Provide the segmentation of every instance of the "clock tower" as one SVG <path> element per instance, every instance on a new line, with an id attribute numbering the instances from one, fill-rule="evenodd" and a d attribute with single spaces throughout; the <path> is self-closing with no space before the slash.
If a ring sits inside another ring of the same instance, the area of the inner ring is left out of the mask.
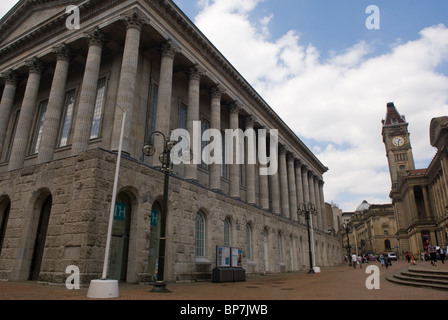
<path id="1" fill-rule="evenodd" d="M 400 174 L 404 174 L 408 170 L 414 170 L 415 166 L 414 161 L 408 128 L 408 124 L 404 116 L 400 115 L 395 106 L 394 103 L 387 103 L 387 111 L 385 120 L 381 120 L 383 125 L 382 130 L 383 141 L 385 145 L 386 153 L 388 160 L 392 186 L 392 190 L 396 189 L 398 185 L 398 181 Z"/>

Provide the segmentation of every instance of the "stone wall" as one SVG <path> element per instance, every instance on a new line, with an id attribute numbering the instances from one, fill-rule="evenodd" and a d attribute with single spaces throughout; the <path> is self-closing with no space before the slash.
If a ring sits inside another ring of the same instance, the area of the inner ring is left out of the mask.
<path id="1" fill-rule="evenodd" d="M 75 156 L 0 174 L 0 201 L 9 196 L 11 207 L 0 259 L 0 279 L 17 281 L 28 279 L 40 209 L 45 198 L 51 194 L 52 205 L 39 281 L 62 284 L 68 276 L 65 272 L 67 266 L 75 265 L 80 268 L 82 284 L 101 276 L 115 169 L 116 154 L 100 149 L 92 149 Z M 224 219 L 229 218 L 231 222 L 232 246 L 242 248 L 246 254 L 246 224 L 252 229 L 252 259 L 244 258 L 243 263 L 248 275 L 305 270 L 309 268 L 307 235 L 306 226 L 246 203 L 209 190 L 200 185 L 188 182 L 172 176 L 170 180 L 165 271 L 165 281 L 183 281 L 210 279 L 212 270 L 215 266 L 215 245 L 223 245 Z M 154 275 L 148 274 L 148 262 L 150 219 L 151 208 L 155 201 L 163 199 L 163 175 L 160 171 L 141 164 L 134 159 L 122 158 L 118 191 L 127 195 L 132 202 L 132 209 L 126 281 L 132 283 L 146 282 Z M 335 265 L 342 262 L 342 251 L 340 238 L 314 230 L 314 238 L 316 242 L 316 261 L 319 266 Z M 205 217 L 205 257 L 195 258 L 195 217 L 199 210 Z M 268 261 L 265 263 L 264 230 L 268 233 Z M 277 253 L 281 237 L 282 254 Z"/>

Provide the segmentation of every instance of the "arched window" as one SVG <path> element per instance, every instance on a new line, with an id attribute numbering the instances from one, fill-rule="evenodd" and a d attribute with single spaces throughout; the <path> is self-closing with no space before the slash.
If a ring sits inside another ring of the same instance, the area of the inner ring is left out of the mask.
<path id="1" fill-rule="evenodd" d="M 231 226 L 230 221 L 227 217 L 224 221 L 224 246 L 229 247 L 231 246 Z"/>
<path id="2" fill-rule="evenodd" d="M 10 207 L 10 203 L 8 199 L 7 201 L 3 201 L 3 203 L 0 203 L 0 256 L 1 254 L 4 237 L 6 232 L 6 228 L 9 215 Z"/>
<path id="3" fill-rule="evenodd" d="M 278 233 L 278 249 L 279 261 L 280 263 L 283 262 L 283 249 L 281 233 Z"/>
<path id="4" fill-rule="evenodd" d="M 197 212 L 196 216 L 195 229 L 195 256 L 198 257 L 204 257 L 205 255 L 205 220 L 204 216 L 201 212 Z"/>
<path id="5" fill-rule="evenodd" d="M 246 256 L 248 260 L 251 260 L 252 258 L 252 232 L 251 227 L 248 223 L 246 226 Z"/>
<path id="6" fill-rule="evenodd" d="M 391 245 L 390 240 L 385 240 L 384 245 L 385 243 L 385 250 L 390 250 L 391 249 Z"/>

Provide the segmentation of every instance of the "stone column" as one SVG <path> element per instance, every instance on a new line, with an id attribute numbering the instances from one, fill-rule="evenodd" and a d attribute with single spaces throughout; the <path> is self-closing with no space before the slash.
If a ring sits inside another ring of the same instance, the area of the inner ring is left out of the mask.
<path id="1" fill-rule="evenodd" d="M 290 218 L 296 221 L 297 221 L 297 211 L 298 207 L 297 198 L 297 193 L 295 175 L 295 170 L 294 163 L 295 159 L 293 154 L 288 154 L 287 157 L 288 174 L 289 190 L 289 200 L 290 214 Z"/>
<path id="2" fill-rule="evenodd" d="M 286 156 L 286 151 L 285 147 L 281 146 L 279 152 L 279 168 L 280 182 L 280 186 L 281 210 L 282 216 L 287 217 L 289 218 L 290 214 L 289 203 L 288 177 L 287 173 Z"/>
<path id="3" fill-rule="evenodd" d="M 131 147 L 132 141 L 135 141 L 136 136 L 133 113 L 135 100 L 135 94 L 137 78 L 137 73 L 139 54 L 141 31 L 143 27 L 147 22 L 136 8 L 130 15 L 124 17 L 124 22 L 126 26 L 126 37 L 124 46 L 120 77 L 116 102 L 114 123 L 112 137 L 112 150 L 118 150 L 120 140 L 123 114 L 126 112 L 126 122 L 124 128 L 122 148 L 124 153 L 131 154 Z"/>
<path id="4" fill-rule="evenodd" d="M 161 45 L 160 49 L 161 55 L 161 60 L 159 84 L 158 95 L 156 122 L 156 131 L 160 131 L 168 138 L 170 134 L 170 127 L 171 105 L 172 93 L 173 71 L 173 64 L 175 56 L 179 52 L 179 48 L 170 40 Z M 154 138 L 154 144 L 156 151 L 152 163 L 154 167 L 161 166 L 158 157 L 163 152 L 164 146 L 164 141 L 160 138 Z"/>
<path id="5" fill-rule="evenodd" d="M 92 33 L 85 35 L 89 43 L 89 47 L 84 74 L 80 92 L 78 108 L 76 115 L 72 147 L 72 155 L 76 155 L 79 153 L 88 149 L 90 138 L 95 106 L 101 58 L 104 40 L 104 34 L 97 27 Z"/>
<path id="6" fill-rule="evenodd" d="M 327 218 L 325 208 L 324 192 L 323 191 L 324 182 L 323 180 L 319 180 L 319 193 L 322 211 L 322 219 L 323 231 L 326 231 L 329 226 L 327 224 Z"/>
<path id="7" fill-rule="evenodd" d="M 318 210 L 315 193 L 314 182 L 314 173 L 313 171 L 309 171 L 308 174 L 308 185 L 310 198 L 310 202 L 313 203 L 316 209 L 317 210 Z M 313 225 L 314 228 L 317 228 L 317 216 L 313 215 L 312 217 Z"/>
<path id="8" fill-rule="evenodd" d="M 294 162 L 295 169 L 296 183 L 297 200 L 297 204 L 300 204 L 306 202 L 304 201 L 303 190 L 302 171 L 302 165 L 299 159 Z M 305 220 L 303 216 L 298 216 L 298 221 L 303 222 L 304 224 Z"/>
<path id="9" fill-rule="evenodd" d="M 48 103 L 47 110 L 42 133 L 37 162 L 42 163 L 52 161 L 55 150 L 57 146 L 57 142 L 62 114 L 65 100 L 66 91 L 66 83 L 72 54 L 71 50 L 65 43 L 54 49 L 54 53 L 57 55 L 57 59 L 50 93 Z"/>
<path id="10" fill-rule="evenodd" d="M 211 95 L 211 128 L 215 129 L 221 132 L 221 99 L 224 92 L 220 85 L 217 85 L 212 88 L 210 93 Z M 209 184 L 211 190 L 217 191 L 221 191 L 221 174 L 222 166 L 226 164 L 218 164 L 214 163 L 210 165 Z M 225 146 L 222 146 L 222 150 L 217 150 L 214 152 L 222 152 Z M 221 161 L 223 161 L 224 157 L 221 157 Z"/>
<path id="11" fill-rule="evenodd" d="M 267 175 L 260 175 L 259 178 L 260 200 L 260 207 L 263 209 L 269 209 L 269 176 Z M 266 135 L 260 134 L 258 136 L 258 154 L 266 155 L 267 148 Z M 269 167 L 267 165 L 259 163 L 259 169 L 265 168 Z M 265 126 L 260 130 L 266 130 Z"/>
<path id="12" fill-rule="evenodd" d="M 10 70 L 1 76 L 4 78 L 5 83 L 1 101 L 0 104 L 0 161 L 1 159 L 2 151 L 5 143 L 7 127 L 11 112 L 16 92 L 18 79 L 17 75 L 15 71 Z"/>
<path id="13" fill-rule="evenodd" d="M 246 158 L 247 160 L 245 164 L 246 180 L 246 199 L 247 203 L 252 204 L 256 204 L 255 189 L 255 165 L 253 161 L 250 161 L 250 158 L 256 160 L 256 148 L 255 144 L 256 144 L 255 132 L 253 131 L 254 123 L 254 119 L 251 115 L 245 119 L 246 121 L 246 132 L 253 137 L 247 139 L 246 154 Z M 248 144 L 254 144 L 251 146 Z"/>
<path id="14" fill-rule="evenodd" d="M 279 175 L 280 159 L 279 155 L 277 153 L 278 169 L 274 174 L 270 176 L 271 201 L 271 211 L 276 214 L 281 214 L 280 191 Z"/>
<path id="15" fill-rule="evenodd" d="M 308 204 L 311 200 L 310 199 L 310 192 L 308 182 L 308 169 L 306 165 L 305 165 L 303 166 L 302 167 L 302 177 L 303 187 L 304 203 L 308 205 Z"/>
<path id="16" fill-rule="evenodd" d="M 188 99 L 187 122 L 186 127 L 190 137 L 190 147 L 201 146 L 202 137 L 202 131 L 194 132 L 193 126 L 195 121 L 200 121 L 200 80 L 205 71 L 197 65 L 196 65 L 188 69 L 187 74 L 189 81 Z M 186 180 L 194 181 L 198 181 L 197 170 L 198 163 L 202 158 L 202 147 L 198 150 L 193 149 L 193 157 L 197 160 L 185 165 L 185 174 L 184 176 Z"/>
<path id="17" fill-rule="evenodd" d="M 319 182 L 318 177 L 317 175 L 314 175 L 313 179 L 314 184 L 315 204 L 317 212 L 317 214 L 315 217 L 316 222 L 315 227 L 321 230 L 322 230 L 322 218 L 323 214 L 322 209 L 320 197 L 318 185 Z"/>
<path id="18" fill-rule="evenodd" d="M 34 58 L 26 63 L 29 68 L 29 74 L 26 87 L 19 118 L 10 158 L 8 170 L 13 170 L 22 168 L 24 163 L 32 125 L 37 98 L 41 78 L 41 74 L 43 69 L 43 64 L 36 58 Z"/>
<path id="19" fill-rule="evenodd" d="M 237 153 L 236 148 L 239 148 L 238 141 L 233 144 L 233 163 L 229 165 L 230 177 L 230 181 L 229 196 L 233 198 L 240 198 L 240 166 L 237 162 Z M 237 102 L 234 102 L 230 107 L 230 129 L 235 130 L 239 129 L 239 112 L 240 108 Z"/>

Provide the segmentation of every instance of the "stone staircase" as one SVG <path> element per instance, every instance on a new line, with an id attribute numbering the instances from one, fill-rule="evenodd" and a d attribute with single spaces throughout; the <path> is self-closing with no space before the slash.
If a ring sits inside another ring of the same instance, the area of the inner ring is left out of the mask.
<path id="1" fill-rule="evenodd" d="M 397 284 L 413 286 L 425 287 L 442 290 L 448 290 L 448 270 L 442 270 L 431 267 L 408 266 L 408 268 L 395 271 L 386 275 L 386 279 Z"/>

